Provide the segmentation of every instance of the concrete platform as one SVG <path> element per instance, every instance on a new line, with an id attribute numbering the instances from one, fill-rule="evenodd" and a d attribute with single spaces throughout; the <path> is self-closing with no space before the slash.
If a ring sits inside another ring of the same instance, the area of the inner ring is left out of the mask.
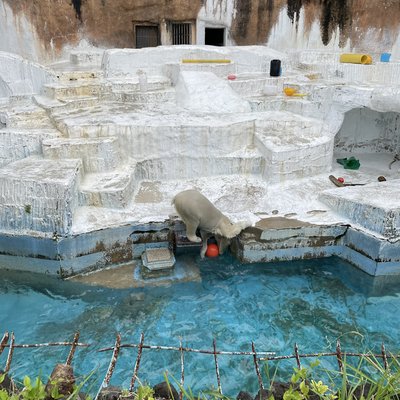
<path id="1" fill-rule="evenodd" d="M 132 198 L 135 188 L 135 183 L 133 169 L 127 168 L 121 169 L 116 169 L 110 172 L 86 174 L 80 186 L 79 192 L 80 204 L 83 206 L 94 206 L 114 209 L 125 208 L 132 202 Z"/>
<path id="2" fill-rule="evenodd" d="M 82 274 L 72 277 L 71 280 L 97 286 L 101 286 L 119 289 L 158 286 L 167 286 L 178 283 L 193 281 L 200 282 L 201 278 L 200 271 L 197 265 L 193 261 L 193 259 L 182 256 L 172 272 L 172 273 L 165 276 L 143 278 L 140 272 L 140 262 L 109 268 L 88 274 Z"/>
<path id="3" fill-rule="evenodd" d="M 348 187 L 340 188 L 340 190 L 335 189 L 322 192 L 319 197 L 321 201 L 328 205 L 332 209 L 359 225 L 370 231 L 378 234 L 389 240 L 398 241 L 400 236 L 400 179 L 396 179 L 390 181 L 370 183 L 364 186 Z"/>
<path id="4" fill-rule="evenodd" d="M 372 275 L 400 274 L 400 243 L 398 207 L 400 162 L 389 165 L 400 154 L 398 115 L 400 111 L 400 93 L 393 84 L 390 90 L 375 82 L 380 66 L 373 66 L 374 76 L 359 75 L 363 83 L 353 81 L 358 67 L 337 70 L 344 75 L 340 79 L 329 69 L 325 58 L 315 65 L 292 54 L 281 54 L 264 47 L 209 49 L 190 45 L 138 50 L 111 50 L 77 54 L 73 62 L 52 66 L 53 72 L 35 93 L 17 95 L 18 83 L 9 99 L 0 103 L 0 147 L 4 166 L 0 171 L 0 254 L 3 265 L 12 266 L 11 256 L 21 257 L 17 268 L 39 269 L 66 276 L 133 262 L 148 248 L 174 244 L 176 222 L 171 200 L 177 192 L 190 188 L 198 189 L 233 221 L 247 220 L 254 226 L 238 238 L 237 255 L 245 261 L 288 259 L 340 255 Z M 194 57 L 231 60 L 231 64 L 218 66 L 184 65 L 180 60 Z M 268 76 L 267 69 L 270 59 L 279 57 L 287 63 L 284 76 L 274 79 Z M 334 159 L 351 155 L 360 159 L 361 167 L 356 171 L 345 170 Z M 366 186 L 338 188 L 328 179 L 330 174 L 343 177 L 346 182 L 362 183 Z M 284 85 L 295 86 L 305 97 L 288 97 L 281 92 Z M 390 83 L 400 82 L 393 74 L 397 67 L 385 68 Z M 386 176 L 386 184 L 376 183 L 379 175 Z M 236 80 L 228 81 L 227 72 L 235 72 Z M 42 266 L 37 264 L 37 256 L 46 259 Z"/>
<path id="5" fill-rule="evenodd" d="M 147 249 L 143 252 L 142 257 L 142 263 L 144 267 L 151 271 L 156 271 L 170 269 L 174 266 L 175 262 L 175 258 L 172 252 L 169 248 L 155 248 L 151 249 Z"/>
<path id="6" fill-rule="evenodd" d="M 282 182 L 288 180 L 299 179 L 322 172 L 329 172 L 333 149 L 334 140 L 327 127 L 321 121 L 303 117 L 287 112 L 276 112 L 269 118 L 261 118 L 256 120 L 255 127 L 255 144 L 265 158 L 265 171 L 263 171 L 264 177 L 270 182 Z M 284 136 L 281 132 L 285 132 Z"/>
<path id="7" fill-rule="evenodd" d="M 86 139 L 78 138 L 74 139 L 66 138 L 55 138 L 42 140 L 41 145 L 41 149 L 45 158 L 52 159 L 61 159 L 70 158 L 82 160 L 85 173 L 108 172 L 117 169 L 121 165 L 122 157 L 119 148 L 119 143 L 117 137 L 108 137 L 106 138 L 96 138 Z"/>
<path id="8" fill-rule="evenodd" d="M 233 252 L 244 263 L 261 262 L 275 262 L 283 260 L 289 260 L 330 257 L 337 256 L 348 261 L 369 274 L 375 276 L 380 276 L 396 274 L 400 261 L 399 244 L 391 242 L 352 228 L 350 225 L 339 224 L 335 225 L 316 225 L 296 220 L 279 217 L 270 217 L 260 221 L 252 228 L 248 228 L 240 234 L 232 248 Z"/>

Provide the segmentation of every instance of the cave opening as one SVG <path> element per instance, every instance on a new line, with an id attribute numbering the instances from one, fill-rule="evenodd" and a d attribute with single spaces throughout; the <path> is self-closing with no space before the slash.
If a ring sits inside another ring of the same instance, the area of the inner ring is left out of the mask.
<path id="1" fill-rule="evenodd" d="M 335 149 L 339 151 L 351 151 L 355 153 L 381 153 L 398 154 L 400 151 L 400 139 L 399 135 L 400 129 L 400 113 L 394 112 L 379 112 L 365 107 L 363 108 L 356 108 L 346 112 L 344 120 L 340 129 L 335 138 Z"/>
<path id="2" fill-rule="evenodd" d="M 224 46 L 224 39 L 225 29 L 223 28 L 205 28 L 205 45 L 220 46 Z"/>

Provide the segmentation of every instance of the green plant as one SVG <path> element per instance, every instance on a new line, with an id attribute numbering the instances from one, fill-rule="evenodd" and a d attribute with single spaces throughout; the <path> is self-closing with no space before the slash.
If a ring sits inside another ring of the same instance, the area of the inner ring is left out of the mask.
<path id="1" fill-rule="evenodd" d="M 304 400 L 308 399 L 312 396 L 318 396 L 320 399 L 329 400 L 337 399 L 333 389 L 329 388 L 329 386 L 325 384 L 320 380 L 317 381 L 311 378 L 311 372 L 320 364 L 318 359 L 317 361 L 311 364 L 309 369 L 305 368 L 294 368 L 294 373 L 292 374 L 289 389 L 284 393 L 283 398 L 285 400 Z"/>
<path id="2" fill-rule="evenodd" d="M 356 398 L 361 398 L 365 400 L 396 399 L 400 399 L 400 366 L 399 362 L 396 358 L 392 358 L 388 368 L 386 370 L 379 361 L 372 355 L 361 358 L 356 367 L 346 362 L 343 363 L 342 380 L 341 387 L 338 392 L 338 396 L 339 400 L 344 400 Z M 364 371 L 369 368 L 370 374 Z"/>
<path id="3" fill-rule="evenodd" d="M 394 357 L 386 370 L 378 359 L 371 355 L 360 359 L 356 365 L 349 364 L 345 358 L 342 363 L 342 369 L 340 372 L 324 369 L 315 374 L 315 369 L 319 364 L 319 359 L 308 368 L 295 368 L 291 380 L 290 386 L 283 396 L 284 400 L 305 400 L 317 397 L 324 400 L 338 399 L 336 400 L 353 400 L 357 399 L 368 400 L 379 400 L 400 399 L 400 363 Z M 321 379 L 321 373 L 328 378 L 329 382 L 325 383 Z M 315 375 L 319 377 L 316 380 Z"/>
<path id="4" fill-rule="evenodd" d="M 145 386 L 141 385 L 138 388 L 137 392 L 135 394 L 135 400 L 154 400 L 153 394 L 154 396 L 154 391 L 150 386 L 144 385 Z"/>
<path id="5" fill-rule="evenodd" d="M 29 376 L 25 376 L 22 383 L 24 387 L 17 393 L 9 393 L 4 389 L 0 389 L 0 400 L 44 400 L 48 395 L 46 392 L 46 387 L 39 376 L 35 378 L 33 382 Z M 89 378 L 91 374 L 78 385 L 74 385 L 74 389 L 72 393 L 67 397 L 59 393 L 57 385 L 53 385 L 49 394 L 51 398 L 55 400 L 59 399 L 72 400 L 77 400 L 80 392 L 83 386 Z M 0 374 L 0 385 L 4 380 L 6 374 Z M 85 400 L 89 400 L 92 398 L 90 396 L 86 396 Z"/>
<path id="6" fill-rule="evenodd" d="M 0 400 L 18 400 L 18 396 L 13 394 L 9 394 L 5 389 L 1 389 L 0 392 Z M 6 374 L 4 373 L 5 374 L 0 374 L 0 383 L 1 385 L 4 381 Z"/>
<path id="7" fill-rule="evenodd" d="M 270 382 L 270 390 L 271 388 L 271 387 L 276 378 L 276 376 L 278 372 L 278 364 L 276 365 L 274 369 L 271 369 L 270 365 L 266 362 L 263 367 L 263 369 L 264 373 L 267 378 L 268 382 Z"/>
<path id="8" fill-rule="evenodd" d="M 0 390 L 0 400 L 18 400 L 19 398 L 20 397 L 16 394 L 9 394 L 5 389 L 1 389 L 3 390 Z"/>
<path id="9" fill-rule="evenodd" d="M 41 382 L 40 376 L 35 379 L 33 383 L 33 385 L 31 379 L 27 376 L 25 376 L 23 380 L 24 387 L 22 391 L 21 392 L 21 398 L 25 400 L 41 400 L 45 398 L 46 396 L 45 386 L 42 381 Z"/>

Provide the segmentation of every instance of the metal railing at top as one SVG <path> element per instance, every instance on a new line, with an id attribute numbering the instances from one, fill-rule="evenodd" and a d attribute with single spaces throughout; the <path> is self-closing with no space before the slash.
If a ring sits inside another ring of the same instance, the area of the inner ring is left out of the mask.
<path id="1" fill-rule="evenodd" d="M 343 357 L 357 357 L 361 358 L 368 357 L 381 358 L 385 369 L 389 369 L 388 358 L 400 358 L 400 354 L 395 355 L 388 354 L 382 342 L 380 354 L 349 352 L 342 351 L 340 341 L 337 340 L 335 352 L 325 352 L 300 354 L 297 344 L 294 345 L 294 354 L 284 355 L 277 355 L 273 352 L 267 351 L 256 351 L 254 342 L 251 342 L 251 351 L 225 351 L 217 350 L 217 343 L 214 338 L 211 349 L 198 349 L 187 347 L 183 347 L 180 340 L 179 347 L 175 346 L 171 346 L 149 345 L 144 343 L 144 333 L 141 333 L 139 343 L 135 344 L 125 343 L 121 343 L 121 336 L 118 332 L 114 345 L 115 346 L 98 349 L 97 352 L 102 352 L 113 351 L 107 371 L 94 399 L 97 400 L 102 389 L 107 388 L 109 384 L 116 366 L 119 354 L 121 348 L 137 348 L 137 354 L 130 382 L 129 392 L 133 393 L 138 376 L 143 350 L 174 351 L 179 352 L 180 356 L 181 371 L 180 388 L 179 395 L 182 400 L 185 375 L 184 362 L 184 353 L 190 352 L 193 353 L 208 354 L 213 356 L 218 390 L 221 395 L 223 394 L 220 376 L 218 360 L 218 356 L 222 355 L 233 356 L 248 356 L 252 358 L 256 375 L 258 380 L 259 389 L 264 389 L 259 363 L 261 361 L 274 361 L 295 359 L 298 368 L 301 368 L 301 358 L 336 357 L 339 369 L 339 371 L 343 371 Z M 71 346 L 65 365 L 71 365 L 75 352 L 78 347 L 88 347 L 94 344 L 79 343 L 79 332 L 75 332 L 72 342 L 56 342 L 33 344 L 16 344 L 14 333 L 5 332 L 0 342 L 0 356 L 7 347 L 8 353 L 4 372 L 9 372 L 13 356 L 14 349 L 19 348 L 33 348 L 57 346 Z"/>

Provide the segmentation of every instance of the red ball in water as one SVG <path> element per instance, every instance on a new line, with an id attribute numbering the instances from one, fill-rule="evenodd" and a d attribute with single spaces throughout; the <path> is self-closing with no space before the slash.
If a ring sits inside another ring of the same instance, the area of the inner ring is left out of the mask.
<path id="1" fill-rule="evenodd" d="M 217 245 L 215 244 L 208 244 L 206 254 L 207 257 L 217 257 L 219 254 L 219 250 Z"/>
<path id="2" fill-rule="evenodd" d="M 338 180 L 339 182 L 344 183 L 344 181 L 345 181 L 343 177 L 339 177 Z"/>
<path id="3" fill-rule="evenodd" d="M 227 80 L 236 80 L 236 75 L 234 74 L 229 74 L 227 78 L 229 79 Z"/>

